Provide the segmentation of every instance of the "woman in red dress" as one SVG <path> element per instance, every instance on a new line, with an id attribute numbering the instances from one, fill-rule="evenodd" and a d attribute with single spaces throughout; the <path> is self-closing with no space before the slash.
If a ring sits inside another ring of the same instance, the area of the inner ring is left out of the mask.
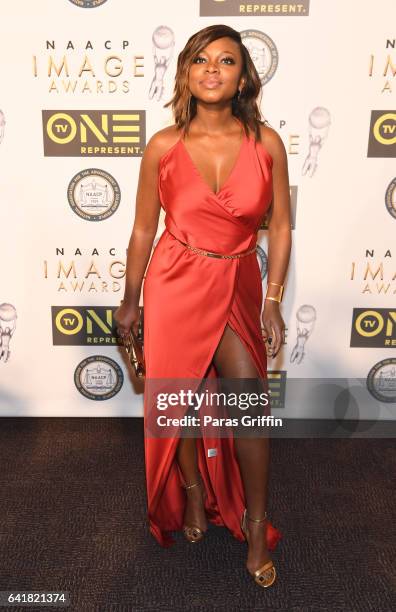
<path id="1" fill-rule="evenodd" d="M 148 381 L 170 379 L 253 381 L 267 380 L 267 343 L 269 356 L 275 356 L 280 349 L 285 327 L 279 308 L 290 255 L 291 237 L 290 205 L 287 158 L 283 143 L 276 131 L 261 121 L 257 101 L 261 88 L 259 76 L 238 32 L 225 25 L 212 25 L 191 36 L 178 58 L 174 95 L 171 102 L 176 124 L 156 132 L 148 142 L 141 162 L 136 204 L 136 214 L 128 251 L 124 300 L 115 315 L 120 336 L 126 334 L 132 326 L 137 333 L 140 294 L 143 281 L 144 325 L 144 353 L 146 369 L 146 383 L 144 403 L 146 480 L 150 531 L 163 547 L 174 543 L 170 531 L 182 530 L 189 543 L 203 540 L 209 522 L 227 527 L 235 538 L 248 543 L 246 568 L 260 586 L 267 587 L 275 582 L 276 570 L 268 551 L 275 548 L 282 534 L 267 519 L 267 488 L 270 452 L 268 435 L 250 436 L 183 436 L 174 428 L 171 435 L 154 435 L 152 397 L 148 390 Z M 266 213 L 270 213 L 268 259 L 268 278 L 264 307 L 261 274 L 256 253 L 257 234 Z M 158 223 L 161 205 L 165 212 L 165 228 L 149 261 Z"/>

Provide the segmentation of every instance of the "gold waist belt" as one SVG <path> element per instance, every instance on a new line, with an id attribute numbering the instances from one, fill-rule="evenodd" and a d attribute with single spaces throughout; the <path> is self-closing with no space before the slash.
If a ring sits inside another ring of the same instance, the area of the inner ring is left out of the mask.
<path id="1" fill-rule="evenodd" d="M 188 248 L 195 253 L 204 255 L 210 257 L 229 259 L 237 258 L 241 257 L 246 256 L 256 251 L 256 245 L 248 250 L 246 251 L 228 255 L 212 252 L 192 246 L 182 241 L 175 236 L 174 236 L 179 242 Z"/>

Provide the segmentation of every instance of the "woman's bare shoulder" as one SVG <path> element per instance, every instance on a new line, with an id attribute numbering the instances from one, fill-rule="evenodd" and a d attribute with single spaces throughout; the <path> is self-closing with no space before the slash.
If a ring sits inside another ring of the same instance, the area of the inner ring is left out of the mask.
<path id="1" fill-rule="evenodd" d="M 145 156 L 150 156 L 150 158 L 158 162 L 176 143 L 179 139 L 181 134 L 181 130 L 177 128 L 176 124 L 173 124 L 155 132 L 148 141 L 145 150 Z"/>
<path id="2" fill-rule="evenodd" d="M 285 147 L 283 141 L 281 137 L 276 130 L 268 125 L 264 124 L 260 124 L 260 129 L 262 142 L 264 146 L 270 154 L 274 160 L 281 159 L 286 157 L 286 152 Z"/>

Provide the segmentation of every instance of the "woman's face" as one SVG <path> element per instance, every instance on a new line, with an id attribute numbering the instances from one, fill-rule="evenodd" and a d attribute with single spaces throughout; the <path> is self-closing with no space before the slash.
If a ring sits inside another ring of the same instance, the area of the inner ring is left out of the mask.
<path id="1" fill-rule="evenodd" d="M 207 45 L 203 50 L 193 57 L 189 72 L 189 87 L 193 96 L 204 102 L 212 103 L 216 102 L 227 101 L 233 97 L 238 89 L 243 87 L 243 79 L 241 79 L 242 69 L 242 58 L 238 44 L 232 39 L 228 37 L 224 37 L 216 40 Z"/>

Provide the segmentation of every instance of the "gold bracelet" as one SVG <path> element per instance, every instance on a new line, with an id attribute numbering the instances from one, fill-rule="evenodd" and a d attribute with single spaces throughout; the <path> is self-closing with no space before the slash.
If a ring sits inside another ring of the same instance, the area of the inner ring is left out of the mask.
<path id="1" fill-rule="evenodd" d="M 264 299 L 270 299 L 274 301 L 276 301 L 280 303 L 282 300 L 284 288 L 284 285 L 279 284 L 274 282 L 268 282 L 267 285 L 271 285 L 270 284 L 280 287 L 280 289 L 277 297 L 267 297 Z"/>
<path id="2" fill-rule="evenodd" d="M 281 299 L 280 299 L 273 297 L 265 297 L 266 300 L 270 300 L 275 301 L 279 303 L 281 302 Z"/>

